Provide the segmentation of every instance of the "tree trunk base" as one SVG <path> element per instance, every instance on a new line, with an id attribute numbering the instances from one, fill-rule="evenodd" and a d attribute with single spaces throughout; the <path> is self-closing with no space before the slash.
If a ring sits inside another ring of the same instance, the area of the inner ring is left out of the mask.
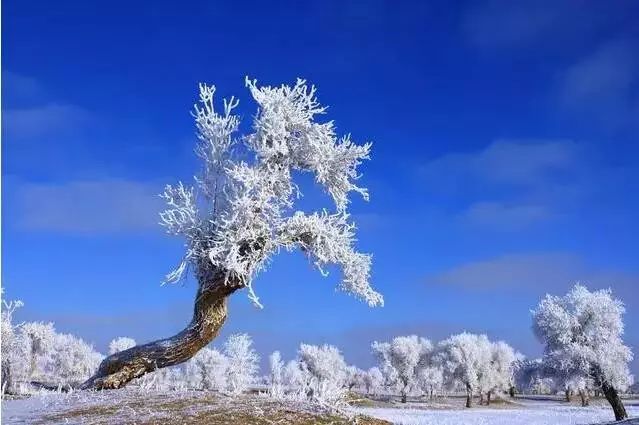
<path id="1" fill-rule="evenodd" d="M 620 397 L 619 397 L 618 393 L 615 388 L 608 384 L 609 383 L 604 382 L 601 386 L 603 392 L 607 400 L 610 404 L 613 410 L 615 416 L 615 420 L 618 421 L 628 418 L 628 415 Z"/>
<path id="2" fill-rule="evenodd" d="M 201 349 L 211 342 L 218 334 L 227 317 L 227 297 L 242 286 L 224 281 L 223 273 L 216 273 L 214 277 L 205 284 L 200 284 L 196 297 L 193 317 L 189 325 L 175 336 L 165 339 L 134 347 L 114 354 L 103 360 L 94 376 L 89 379 L 81 385 L 80 389 L 116 389 L 124 386 L 131 381 L 157 369 L 180 364 L 190 359 Z"/>

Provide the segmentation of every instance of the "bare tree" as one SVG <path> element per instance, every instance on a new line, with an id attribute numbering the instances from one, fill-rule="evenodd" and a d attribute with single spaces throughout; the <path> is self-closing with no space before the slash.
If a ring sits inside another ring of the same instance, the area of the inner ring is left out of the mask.
<path id="1" fill-rule="evenodd" d="M 168 207 L 160 216 L 168 233 L 185 237 L 186 251 L 180 265 L 167 276 L 167 281 L 175 282 L 190 270 L 198 281 L 192 320 L 183 331 L 169 338 L 134 347 L 114 354 L 104 360 L 95 375 L 83 384 L 83 388 L 118 388 L 150 371 L 184 362 L 205 346 L 217 335 L 227 316 L 227 297 L 245 287 L 252 302 L 260 306 L 252 285 L 255 275 L 264 269 L 270 258 L 282 249 L 300 248 L 309 256 L 320 271 L 329 263 L 341 266 L 343 277 L 340 288 L 357 296 L 372 306 L 383 304 L 383 298 L 369 286 L 371 256 L 354 250 L 354 224 L 350 223 L 347 210 L 350 192 L 355 191 L 368 198 L 367 190 L 355 185 L 359 163 L 369 157 L 370 143 L 355 145 L 348 136 L 337 138 L 333 121 L 317 122 L 315 117 L 326 112 L 317 101 L 314 87 L 308 87 L 302 79 L 293 86 L 261 87 L 247 79 L 246 84 L 259 108 L 253 120 L 253 132 L 243 137 L 236 135 L 241 120 L 232 112 L 239 103 L 233 98 L 224 101 L 224 111 L 220 114 L 214 108 L 214 86 L 200 85 L 200 101 L 193 112 L 198 132 L 197 154 L 202 161 L 202 169 L 192 188 L 184 185 L 167 186 L 164 194 Z M 311 172 L 316 180 L 334 199 L 335 210 L 310 214 L 294 210 L 295 201 L 301 194 L 292 178 L 293 172 Z"/>

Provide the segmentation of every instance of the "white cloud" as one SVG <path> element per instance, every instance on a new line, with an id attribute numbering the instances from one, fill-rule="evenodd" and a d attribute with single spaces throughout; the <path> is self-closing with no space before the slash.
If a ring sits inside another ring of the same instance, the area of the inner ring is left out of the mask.
<path id="1" fill-rule="evenodd" d="M 626 39 L 620 39 L 604 44 L 566 69 L 562 74 L 558 90 L 558 96 L 561 107 L 571 112 L 613 128 L 621 128 L 631 123 L 636 127 L 639 122 L 639 60 L 636 54 L 638 40 Z"/>
<path id="2" fill-rule="evenodd" d="M 511 291 L 524 290 L 531 291 L 542 295 L 547 292 L 558 294 L 566 291 L 570 286 L 579 281 L 593 288 L 611 288 L 624 298 L 633 292 L 639 282 L 638 276 L 615 270 L 603 269 L 587 263 L 579 256 L 571 253 L 559 252 L 542 253 L 508 254 L 484 260 L 479 260 L 467 262 L 426 278 L 426 284 L 453 285 L 469 289 Z"/>
<path id="3" fill-rule="evenodd" d="M 160 184 L 113 179 L 90 181 L 74 181 L 60 184 L 36 183 L 20 183 L 16 189 L 19 214 L 18 225 L 23 229 L 31 231 L 44 231 L 71 234 L 90 235 L 146 231 L 152 229 L 160 231 L 158 216 L 162 203 L 157 194 L 162 190 Z"/>
<path id="4" fill-rule="evenodd" d="M 591 163 L 585 148 L 570 140 L 497 140 L 480 150 L 472 152 L 447 154 L 424 165 L 422 171 L 424 180 L 428 181 L 429 190 L 436 194 L 443 194 L 458 210 L 457 216 L 463 223 L 503 230 L 519 230 L 529 225 L 558 217 L 563 206 L 576 202 L 583 194 L 584 183 L 587 179 L 585 171 Z M 459 200 L 465 201 L 460 207 Z"/>
<path id="5" fill-rule="evenodd" d="M 569 1 L 545 0 L 478 0 L 469 2 L 461 17 L 461 29 L 467 40 L 473 46 L 484 49 L 508 49 L 515 53 L 525 48 L 527 54 L 541 54 L 546 56 L 550 53 L 568 49 L 573 50 L 584 43 L 596 37 L 605 29 L 616 30 L 627 22 L 628 16 L 638 11 L 634 2 L 618 2 L 613 6 L 604 2 L 594 2 L 585 7 L 580 7 Z"/>
<path id="6" fill-rule="evenodd" d="M 91 113 L 80 107 L 72 105 L 51 103 L 46 105 L 28 108 L 12 109 L 6 110 L 3 115 L 3 124 L 4 136 L 9 143 L 14 143 L 19 140 L 30 139 L 36 139 L 53 135 L 67 135 L 79 131 L 84 126 L 90 122 L 92 118 Z"/>
<path id="7" fill-rule="evenodd" d="M 41 101 L 43 96 L 45 96 L 45 92 L 39 81 L 31 77 L 6 70 L 2 70 L 3 98 L 4 103 L 11 105 L 18 103 L 29 103 Z"/>
<path id="8" fill-rule="evenodd" d="M 483 201 L 471 204 L 460 216 L 463 222 L 473 225 L 492 228 L 500 228 L 503 230 L 516 230 L 524 228 L 533 224 L 545 221 L 552 218 L 555 214 L 550 210 L 548 206 L 531 204 L 527 205 L 510 205 L 506 203 L 498 202 Z"/>
<path id="9" fill-rule="evenodd" d="M 433 180 L 449 179 L 456 180 L 458 184 L 466 185 L 468 180 L 473 181 L 479 180 L 486 183 L 513 185 L 534 185 L 557 172 L 569 172 L 577 166 L 579 150 L 574 142 L 567 140 L 496 140 L 483 149 L 475 152 L 447 154 L 426 164 L 424 170 L 427 177 Z"/>
<path id="10" fill-rule="evenodd" d="M 480 47 L 511 47 L 531 43 L 552 30 L 562 16 L 562 10 L 548 2 L 541 1 L 529 2 L 491 1 L 477 2 L 473 6 L 466 10 L 462 18 L 462 29 L 470 42 Z"/>

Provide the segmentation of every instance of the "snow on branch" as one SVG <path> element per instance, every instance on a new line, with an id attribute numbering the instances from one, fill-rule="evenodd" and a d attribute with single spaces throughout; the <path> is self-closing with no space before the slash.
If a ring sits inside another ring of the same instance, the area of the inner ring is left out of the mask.
<path id="1" fill-rule="evenodd" d="M 341 266 L 343 274 L 343 279 L 339 288 L 362 299 L 372 306 L 383 305 L 383 297 L 369 286 L 371 255 L 356 252 L 353 247 L 355 239 L 355 226 L 347 221 L 348 215 L 340 213 L 331 215 L 324 211 L 320 214 L 305 215 L 301 212 L 297 212 L 284 222 L 280 236 L 282 243 L 289 249 L 298 246 L 310 257 L 323 275 L 328 275 L 323 268 L 329 264 L 335 264 Z"/>
<path id="2" fill-rule="evenodd" d="M 369 158 L 371 144 L 356 145 L 348 135 L 338 138 L 333 122 L 317 122 L 316 118 L 327 110 L 317 101 L 315 88 L 299 78 L 294 86 L 258 87 L 256 81 L 247 79 L 246 85 L 258 106 L 250 135 L 237 135 L 240 123 L 239 116 L 232 114 L 239 102 L 234 98 L 224 102 L 223 112 L 218 113 L 214 106 L 215 87 L 201 84 L 199 101 L 193 113 L 198 135 L 196 153 L 203 163 L 201 173 L 195 177 L 195 187 L 167 186 L 163 197 L 167 202 L 167 208 L 161 215 L 161 224 L 166 227 L 168 233 L 183 236 L 186 240 L 186 252 L 180 265 L 167 276 L 167 281 L 176 281 L 190 268 L 196 271 L 197 277 L 210 276 L 210 270 L 224 272 L 227 281 L 249 288 L 249 296 L 256 305 L 260 305 L 251 284 L 257 273 L 264 270 L 270 259 L 282 248 L 290 250 L 298 246 L 309 255 L 322 273 L 327 264 L 336 264 L 342 268 L 343 278 L 340 288 L 359 297 L 372 306 L 383 305 L 382 296 L 369 285 L 371 256 L 355 251 L 355 226 L 348 222 L 349 193 L 356 192 L 368 200 L 368 191 L 354 183 L 360 176 L 357 170 L 362 161 Z M 295 202 L 301 195 L 292 177 L 294 171 L 313 172 L 315 180 L 333 199 L 336 211 L 305 215 L 295 211 Z M 240 155 L 234 146 L 241 141 L 249 155 Z"/>

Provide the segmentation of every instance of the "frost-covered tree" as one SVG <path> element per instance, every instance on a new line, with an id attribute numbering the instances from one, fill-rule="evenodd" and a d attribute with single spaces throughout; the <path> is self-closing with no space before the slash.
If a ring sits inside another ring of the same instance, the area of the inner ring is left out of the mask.
<path id="1" fill-rule="evenodd" d="M 1 304 L 0 317 L 1 333 L 0 337 L 1 345 L 1 395 L 13 390 L 16 361 L 19 361 L 20 354 L 18 352 L 18 343 L 16 335 L 16 326 L 13 322 L 13 315 L 16 309 L 24 305 L 21 301 L 11 301 L 7 302 L 4 298 L 4 293 L 2 292 L 3 298 Z"/>
<path id="2" fill-rule="evenodd" d="M 589 366 L 581 359 L 575 356 L 574 350 L 555 350 L 544 355 L 542 366 L 542 370 L 545 377 L 551 377 L 553 382 L 552 389 L 556 392 L 563 392 L 565 395 L 565 401 L 570 403 L 573 393 L 581 393 L 583 404 L 588 405 L 584 397 L 584 391 L 588 391 L 592 386 L 591 380 L 589 376 Z"/>
<path id="3" fill-rule="evenodd" d="M 516 361 L 514 367 L 514 380 L 515 386 L 521 393 L 544 394 L 549 394 L 553 391 L 564 390 L 563 385 L 558 385 L 556 376 L 557 372 L 550 369 L 548 367 L 541 358 L 536 359 L 521 359 Z"/>
<path id="4" fill-rule="evenodd" d="M 443 370 L 440 366 L 431 365 L 433 366 L 419 367 L 417 374 L 417 382 L 420 388 L 427 394 L 428 394 L 430 399 L 433 399 L 434 395 L 442 389 L 444 381 Z"/>
<path id="5" fill-rule="evenodd" d="M 618 392 L 624 390 L 633 382 L 628 365 L 632 358 L 632 352 L 622 341 L 624 326 L 622 317 L 625 309 L 621 301 L 613 297 L 610 290 L 589 291 L 586 287 L 577 284 L 563 297 L 546 295 L 533 312 L 533 328 L 537 336 L 545 346 L 544 361 L 561 370 L 591 378 L 594 385 L 600 388 L 613 409 L 616 420 L 627 419 L 627 414 Z"/>
<path id="6" fill-rule="evenodd" d="M 259 357 L 252 346 L 252 340 L 250 336 L 246 334 L 234 334 L 229 337 L 224 345 L 224 353 L 228 361 L 226 370 L 227 386 L 230 393 L 235 394 L 241 393 L 247 389 L 249 385 L 255 381 L 258 368 Z"/>
<path id="7" fill-rule="evenodd" d="M 412 335 L 413 336 L 400 336 L 387 343 L 373 342 L 372 348 L 380 363 L 382 371 L 398 380 L 400 385 L 401 399 L 404 404 L 407 400 L 407 395 L 411 388 L 416 383 L 417 377 L 418 367 L 423 360 L 432 350 L 433 346 L 429 340 Z"/>
<path id="8" fill-rule="evenodd" d="M 147 390 L 162 391 L 180 391 L 190 388 L 202 389 L 201 387 L 191 386 L 193 382 L 189 381 L 189 377 L 186 372 L 186 367 L 177 366 L 159 369 L 134 380 L 132 384 Z"/>
<path id="9" fill-rule="evenodd" d="M 364 376 L 366 372 L 354 365 L 346 366 L 345 373 L 345 380 L 344 385 L 349 391 L 355 388 L 364 388 Z"/>
<path id="10" fill-rule="evenodd" d="M 452 336 L 440 343 L 438 347 L 438 355 L 448 380 L 460 384 L 465 388 L 467 396 L 466 401 L 466 407 L 471 407 L 473 394 L 478 391 L 481 393 L 483 389 L 481 386 L 483 377 L 487 372 L 492 356 L 491 344 L 486 335 L 477 335 L 464 332 L 460 334 Z"/>
<path id="11" fill-rule="evenodd" d="M 533 393 L 537 391 L 537 385 L 542 378 L 543 380 L 543 366 L 542 359 L 522 359 L 514 363 L 514 376 L 515 388 L 522 393 L 533 392 Z"/>
<path id="12" fill-rule="evenodd" d="M 284 364 L 281 358 L 281 355 L 279 351 L 274 351 L 269 357 L 269 367 L 270 371 L 269 382 L 269 393 L 272 397 L 280 399 L 284 396 L 284 387 L 283 382 L 284 376 Z"/>
<path id="13" fill-rule="evenodd" d="M 513 382 L 515 362 L 521 355 L 515 352 L 513 348 L 503 341 L 491 343 L 491 358 L 487 369 L 488 371 L 484 376 L 485 382 L 483 386 L 486 392 L 487 398 L 487 404 L 490 404 L 492 394 L 496 392 L 504 392 L 511 389 Z"/>
<path id="14" fill-rule="evenodd" d="M 355 228 L 348 215 L 349 196 L 353 191 L 368 199 L 367 190 L 357 185 L 359 163 L 369 157 L 371 144 L 356 145 L 348 136 L 338 137 L 332 121 L 321 122 L 316 119 L 327 111 L 316 99 L 314 87 L 309 87 L 304 80 L 298 80 L 294 86 L 262 87 L 247 79 L 246 84 L 258 108 L 253 120 L 251 133 L 243 136 L 238 135 L 240 119 L 233 111 L 239 103 L 233 98 L 225 102 L 221 112 L 214 107 L 215 86 L 200 85 L 200 101 L 193 112 L 199 140 L 195 150 L 203 165 L 193 187 L 181 184 L 167 186 L 163 196 L 169 206 L 160 216 L 167 232 L 184 238 L 186 250 L 177 268 L 167 276 L 167 281 L 176 281 L 190 271 L 199 282 L 192 321 L 183 331 L 170 338 L 131 348 L 106 358 L 95 375 L 82 388 L 118 388 L 149 371 L 181 363 L 189 359 L 216 336 L 227 316 L 227 297 L 245 287 L 253 303 L 260 304 L 253 288 L 254 278 L 278 251 L 301 248 L 324 275 L 326 265 L 335 264 L 341 267 L 343 277 L 339 287 L 373 306 L 382 305 L 384 298 L 369 285 L 371 256 L 355 251 Z M 301 195 L 292 175 L 300 172 L 312 173 L 316 181 L 334 200 L 334 209 L 309 214 L 296 210 L 295 202 Z"/>
<path id="15" fill-rule="evenodd" d="M 41 357 L 49 355 L 53 349 L 56 334 L 53 323 L 31 322 L 23 324 L 20 328 L 20 333 L 27 348 L 28 346 L 29 358 L 29 369 L 26 377 L 30 380 L 36 374 L 38 367 L 38 361 Z"/>
<path id="16" fill-rule="evenodd" d="M 292 360 L 287 362 L 283 370 L 283 382 L 285 386 L 292 398 L 306 398 L 307 394 L 306 391 L 311 382 L 312 377 L 303 364 L 296 360 Z"/>
<path id="17" fill-rule="evenodd" d="M 92 346 L 79 338 L 69 334 L 56 334 L 54 340 L 50 358 L 47 362 L 48 375 L 53 377 L 61 385 L 73 385 L 85 380 L 93 374 L 102 360 L 103 355 L 95 351 Z"/>
<path id="18" fill-rule="evenodd" d="M 118 337 L 114 339 L 109 343 L 109 353 L 110 355 L 126 350 L 135 346 L 137 342 L 133 339 L 128 337 Z"/>
<path id="19" fill-rule="evenodd" d="M 347 367 L 342 355 L 336 347 L 329 345 L 318 346 L 306 344 L 301 344 L 298 352 L 299 360 L 302 370 L 308 373 L 312 379 L 308 382 L 307 395 L 309 399 L 318 401 L 332 405 L 338 404 L 344 399 L 346 392 L 343 386 L 346 380 L 347 373 L 346 371 Z"/>
<path id="20" fill-rule="evenodd" d="M 201 350 L 186 363 L 185 371 L 187 383 L 190 388 L 221 391 L 227 389 L 227 371 L 229 362 L 226 356 L 214 349 L 206 347 Z"/>
<path id="21" fill-rule="evenodd" d="M 380 391 L 384 384 L 384 377 L 381 371 L 378 367 L 372 367 L 366 371 L 363 377 L 364 379 L 364 387 L 367 394 L 376 394 Z"/>

